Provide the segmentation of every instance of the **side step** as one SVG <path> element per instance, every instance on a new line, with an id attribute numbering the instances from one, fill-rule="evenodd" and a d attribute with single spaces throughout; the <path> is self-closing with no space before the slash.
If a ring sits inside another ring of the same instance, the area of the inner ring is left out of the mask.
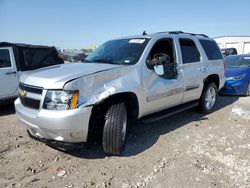
<path id="1" fill-rule="evenodd" d="M 194 101 L 179 105 L 179 106 L 174 107 L 158 112 L 148 115 L 144 117 L 143 117 L 136 122 L 141 123 L 147 124 L 145 123 L 151 123 L 168 117 L 181 112 L 191 108 L 195 107 L 199 105 L 199 101 L 197 100 L 195 101 Z"/>

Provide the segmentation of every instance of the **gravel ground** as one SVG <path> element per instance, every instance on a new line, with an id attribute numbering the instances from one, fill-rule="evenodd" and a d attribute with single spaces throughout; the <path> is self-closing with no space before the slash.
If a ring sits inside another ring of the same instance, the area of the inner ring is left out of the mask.
<path id="1" fill-rule="evenodd" d="M 92 143 L 75 146 L 71 151 L 62 151 L 59 149 L 54 149 L 42 143 L 29 138 L 25 129 L 21 127 L 14 113 L 14 109 L 12 105 L 4 106 L 0 107 L 0 187 L 105 187 L 120 187 L 124 188 L 133 187 L 228 187 L 250 187 L 250 97 L 220 97 L 218 102 L 217 109 L 214 113 L 204 116 L 198 113 L 193 109 L 181 113 L 166 119 L 151 124 L 141 125 L 135 125 L 129 129 L 126 148 L 122 157 L 108 157 L 104 155 L 100 144 L 96 143 Z"/>

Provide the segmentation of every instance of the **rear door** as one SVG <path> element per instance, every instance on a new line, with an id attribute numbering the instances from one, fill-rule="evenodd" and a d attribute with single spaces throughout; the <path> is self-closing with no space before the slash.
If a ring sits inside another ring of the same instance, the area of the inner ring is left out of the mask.
<path id="1" fill-rule="evenodd" d="M 218 46 L 214 40 L 203 38 L 205 39 L 199 39 L 199 42 L 204 55 L 203 56 L 203 64 L 204 62 L 207 66 L 206 67 L 206 76 L 211 75 L 218 75 L 220 80 L 219 83 L 219 89 L 224 85 L 225 81 L 225 69 L 224 64 L 223 57 L 220 50 Z"/>
<path id="2" fill-rule="evenodd" d="M 182 64 L 181 66 L 183 71 L 184 79 L 184 94 L 183 103 L 188 102 L 194 100 L 199 99 L 202 92 L 203 86 L 203 78 L 204 74 L 206 71 L 206 66 L 202 61 L 201 53 L 193 39 L 189 38 L 179 38 L 179 42 L 182 59 Z"/>
<path id="3" fill-rule="evenodd" d="M 17 95 L 18 87 L 18 78 L 16 66 L 12 48 L 11 48 L 5 47 L 7 48 L 0 48 L 0 99 L 1 99 Z"/>

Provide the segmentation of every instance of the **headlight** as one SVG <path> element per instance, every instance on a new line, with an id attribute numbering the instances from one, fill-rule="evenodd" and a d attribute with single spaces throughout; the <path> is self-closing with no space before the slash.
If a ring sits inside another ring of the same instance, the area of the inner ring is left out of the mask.
<path id="1" fill-rule="evenodd" d="M 246 75 L 247 74 L 242 74 L 242 75 L 231 77 L 227 77 L 226 80 L 234 80 L 235 81 L 243 79 Z"/>
<path id="2" fill-rule="evenodd" d="M 64 91 L 56 90 L 54 91 L 48 90 L 46 94 L 43 106 L 44 109 L 53 110 L 65 110 L 74 109 L 77 107 L 79 95 L 79 91 L 78 90 L 72 91 Z"/>

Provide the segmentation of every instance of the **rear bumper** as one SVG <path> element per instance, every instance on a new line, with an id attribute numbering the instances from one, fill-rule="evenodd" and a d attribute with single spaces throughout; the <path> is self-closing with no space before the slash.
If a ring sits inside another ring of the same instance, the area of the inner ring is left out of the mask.
<path id="1" fill-rule="evenodd" d="M 29 131 L 32 135 L 38 138 L 49 140 L 53 140 L 57 141 L 74 143 L 77 142 L 86 142 L 88 134 L 89 123 L 92 107 L 78 108 L 79 109 L 61 111 L 41 110 L 34 110 L 26 107 L 22 105 L 18 98 L 15 102 L 16 113 L 21 122 Z"/>

